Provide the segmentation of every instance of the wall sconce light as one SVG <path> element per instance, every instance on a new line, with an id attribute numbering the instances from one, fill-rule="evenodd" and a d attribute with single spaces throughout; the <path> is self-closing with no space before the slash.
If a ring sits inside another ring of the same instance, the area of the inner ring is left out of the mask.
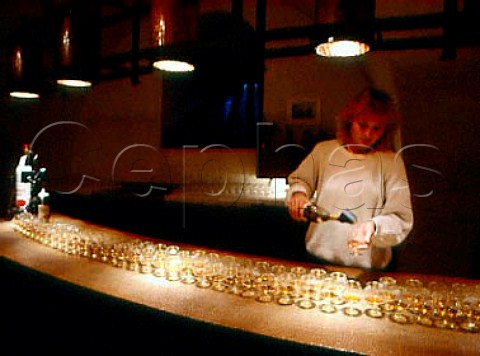
<path id="1" fill-rule="evenodd" d="M 195 69 L 194 65 L 189 57 L 188 47 L 196 38 L 197 27 L 199 14 L 199 0 L 152 0 L 151 5 L 151 16 L 153 32 L 153 44 L 158 50 L 158 54 L 157 59 L 153 62 L 153 67 L 163 71 L 174 72 L 190 72 Z"/>
<path id="2" fill-rule="evenodd" d="M 57 83 L 62 86 L 81 88 L 88 88 L 98 81 L 100 71 L 101 39 L 101 10 L 100 5 L 93 4 L 88 6 L 83 5 L 66 10 L 60 17 L 57 26 L 56 51 L 56 66 L 55 75 Z"/>
<path id="3" fill-rule="evenodd" d="M 328 1 L 318 1 L 316 10 L 317 14 L 317 22 L 325 27 L 325 36 L 320 39 L 320 44 L 315 47 L 316 53 L 321 56 L 332 57 L 347 57 L 363 55 L 371 50 L 371 44 L 373 43 L 374 35 L 375 7 L 375 0 L 330 0 Z"/>

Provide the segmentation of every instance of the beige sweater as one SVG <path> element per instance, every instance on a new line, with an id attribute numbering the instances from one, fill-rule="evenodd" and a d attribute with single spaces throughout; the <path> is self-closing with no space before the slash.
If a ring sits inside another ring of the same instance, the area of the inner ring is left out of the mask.
<path id="1" fill-rule="evenodd" d="M 384 268 L 391 260 L 392 252 L 391 247 L 403 242 L 413 228 L 413 215 L 410 191 L 404 163 L 401 156 L 393 152 L 377 152 L 369 154 L 354 154 L 344 148 L 335 140 L 320 142 L 288 178 L 289 189 L 287 193 L 287 201 L 295 191 L 302 191 L 312 198 L 313 203 L 324 208 L 333 214 L 338 214 L 345 209 L 350 209 L 357 217 L 359 223 L 370 219 L 376 223 L 377 229 L 369 249 L 355 257 L 347 247 L 348 233 L 353 225 L 332 220 L 321 223 L 310 223 L 306 236 L 306 248 L 312 255 L 335 264 L 372 269 Z"/>

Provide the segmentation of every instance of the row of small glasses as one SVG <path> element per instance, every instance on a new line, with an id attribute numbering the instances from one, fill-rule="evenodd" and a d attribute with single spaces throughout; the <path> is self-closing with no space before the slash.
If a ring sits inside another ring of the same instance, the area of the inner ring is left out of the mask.
<path id="1" fill-rule="evenodd" d="M 328 272 L 321 268 L 306 268 L 302 266 L 290 266 L 217 253 L 201 249 L 182 249 L 178 246 L 137 239 L 115 238 L 98 230 L 83 230 L 72 224 L 39 221 L 32 214 L 23 214 L 15 217 L 16 229 L 26 236 L 58 250 L 96 260 L 131 271 L 149 274 L 172 281 L 177 281 L 253 299 L 265 303 L 273 302 L 282 305 L 295 305 L 304 309 L 320 308 L 322 312 L 333 313 L 341 309 L 348 316 L 366 315 L 375 318 L 387 316 L 397 323 L 414 323 L 442 328 L 465 330 L 478 333 L 480 322 L 480 285 L 447 284 L 432 281 L 427 285 L 416 279 L 409 279 L 400 284 L 393 277 L 385 276 L 373 281 L 367 281 L 364 287 L 358 280 L 349 279 L 344 272 Z"/>
<path id="2" fill-rule="evenodd" d="M 392 321 L 402 324 L 417 324 L 425 326 L 454 330 L 460 330 L 480 333 L 480 284 L 473 284 L 469 285 L 457 283 L 448 284 L 443 282 L 433 281 L 426 284 L 417 278 L 411 278 L 399 283 L 390 278 L 390 283 L 386 283 L 379 289 L 376 297 L 378 302 L 376 304 L 382 315 L 387 315 Z"/>
<path id="3" fill-rule="evenodd" d="M 72 223 L 58 222 L 53 221 L 47 222 L 40 221 L 35 215 L 28 213 L 22 213 L 14 216 L 15 230 L 23 235 L 47 246 L 61 251 L 67 253 L 95 259 L 101 259 L 103 254 L 106 254 L 105 247 L 111 243 L 126 239 L 125 238 L 113 236 L 104 233 L 98 229 L 83 229 Z"/>
<path id="4" fill-rule="evenodd" d="M 135 272 L 146 273 L 172 281 L 180 281 L 186 284 L 193 284 L 201 288 L 209 288 L 264 302 L 276 302 L 282 305 L 296 304 L 305 308 L 314 306 L 314 301 L 324 300 L 333 303 L 341 298 L 347 278 L 344 273 L 336 272 L 328 273 L 321 268 L 308 269 L 302 266 L 288 266 L 250 259 L 221 254 L 201 249 L 187 250 L 175 245 L 169 245 L 136 239 L 113 240 L 95 230 L 83 230 L 72 224 L 57 222 L 41 222 L 32 214 L 24 213 L 14 218 L 16 230 L 26 236 L 52 248 L 68 253 L 85 257 Z"/>
<path id="5" fill-rule="evenodd" d="M 394 278 L 387 276 L 368 282 L 364 286 L 357 280 L 349 279 L 345 273 L 335 271 L 329 273 L 321 268 L 307 268 L 300 266 L 288 266 L 247 259 L 240 259 L 229 255 L 225 256 L 198 250 L 191 254 L 193 268 L 188 280 L 200 287 L 207 288 L 251 298 L 264 303 L 275 302 L 281 305 L 295 305 L 304 309 L 320 308 L 325 313 L 335 312 L 341 308 L 346 316 L 356 316 L 364 314 L 374 318 L 382 317 L 386 315 L 393 321 L 399 323 L 415 323 L 453 329 L 460 329 L 473 332 L 479 332 L 480 312 L 480 285 L 469 286 L 457 284 L 443 285 L 443 293 L 439 294 L 437 282 L 430 282 L 426 287 L 418 279 L 409 279 L 399 284 Z M 205 256 L 207 263 L 199 268 L 195 256 Z"/>

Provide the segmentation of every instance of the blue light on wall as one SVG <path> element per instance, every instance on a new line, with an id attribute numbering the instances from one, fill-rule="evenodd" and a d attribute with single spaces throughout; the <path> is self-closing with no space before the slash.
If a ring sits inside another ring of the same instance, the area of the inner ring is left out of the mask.
<path id="1" fill-rule="evenodd" d="M 232 96 L 228 96 L 225 101 L 224 108 L 223 119 L 224 123 L 228 122 L 229 118 L 230 117 L 232 113 L 232 109 L 234 101 L 234 97 Z"/>

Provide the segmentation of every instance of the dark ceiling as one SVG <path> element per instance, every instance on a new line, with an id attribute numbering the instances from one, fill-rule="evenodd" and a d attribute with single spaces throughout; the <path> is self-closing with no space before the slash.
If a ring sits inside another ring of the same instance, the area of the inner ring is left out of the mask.
<path id="1" fill-rule="evenodd" d="M 103 29 L 122 22 L 127 24 L 126 28 L 129 32 L 131 47 L 122 53 L 116 53 L 102 57 L 103 74 L 105 78 L 110 78 L 130 76 L 134 80 L 139 75 L 152 69 L 147 64 L 153 57 L 158 56 L 158 50 L 150 48 L 142 48 L 139 29 L 141 19 L 150 13 L 150 0 L 44 0 L 40 1 L 20 0 L 3 0 L 0 4 L 0 35 L 1 51 L 5 53 L 5 45 L 14 37 L 26 29 L 39 34 L 51 25 L 60 10 L 73 3 L 88 6 L 96 5 L 99 9 Z M 477 19 L 480 14 L 480 0 L 443 0 L 443 6 L 437 11 L 428 13 L 381 17 L 372 16 L 372 48 L 377 51 L 438 48 L 442 59 L 455 59 L 457 48 L 467 46 L 480 46 L 480 27 Z M 313 54 L 313 40 L 331 30 L 333 24 L 314 23 L 298 26 L 287 26 L 279 28 L 269 28 L 271 10 L 267 7 L 273 5 L 266 0 L 255 0 L 254 4 L 256 17 L 251 25 L 261 45 L 261 57 L 266 58 L 274 58 Z M 305 12 L 314 13 L 322 0 L 279 1 L 272 2 L 289 7 L 298 12 L 300 7 L 306 6 Z M 235 18 L 244 18 L 244 0 L 230 0 L 228 9 Z M 215 45 L 224 48 L 218 40 L 190 47 L 198 51 L 204 46 L 210 51 Z M 113 47 L 119 36 L 102 39 L 102 47 Z M 380 0 L 361 0 L 368 3 L 378 4 Z M 2 57 L 2 64 L 7 63 L 6 59 Z M 305 41 L 300 44 L 294 43 L 301 40 Z M 193 2 L 197 0 L 181 0 Z M 217 33 L 224 32 L 220 28 Z M 101 53 L 109 53 L 105 50 Z M 232 48 L 231 42 L 228 46 Z"/>

